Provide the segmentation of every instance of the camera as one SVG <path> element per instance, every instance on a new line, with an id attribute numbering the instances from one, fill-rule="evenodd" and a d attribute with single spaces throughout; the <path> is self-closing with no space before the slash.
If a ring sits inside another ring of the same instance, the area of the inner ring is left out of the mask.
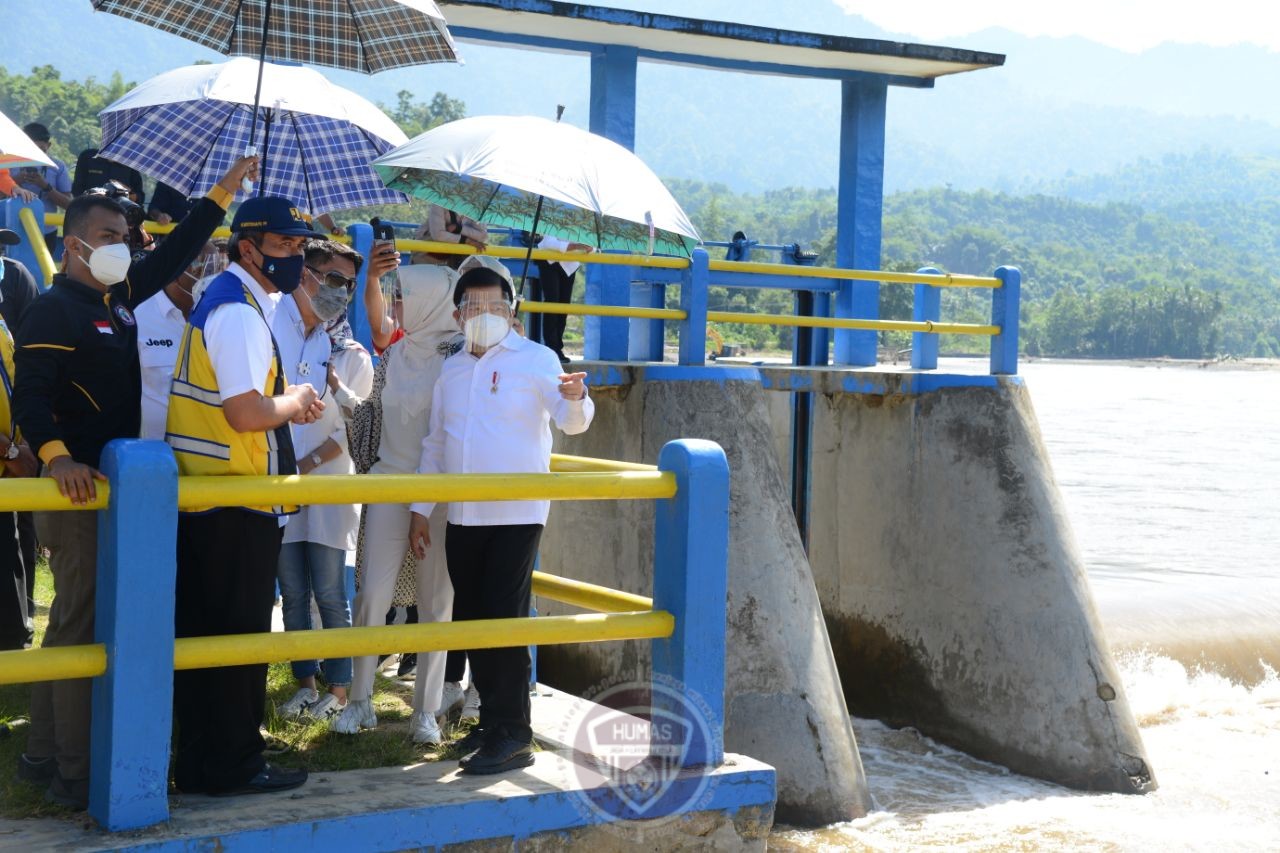
<path id="1" fill-rule="evenodd" d="M 89 189 L 85 194 L 101 195 L 114 199 L 124 208 L 127 223 L 131 230 L 140 227 L 145 217 L 145 212 L 140 204 L 130 199 L 131 191 L 125 184 L 117 180 L 113 179 L 101 186 Z"/>
<path id="2" fill-rule="evenodd" d="M 98 195 L 113 199 L 123 208 L 129 232 L 129 246 L 135 261 L 140 260 L 153 242 L 141 227 L 146 213 L 141 205 L 132 200 L 130 188 L 118 180 L 111 179 L 104 185 L 87 190 L 84 195 Z"/>

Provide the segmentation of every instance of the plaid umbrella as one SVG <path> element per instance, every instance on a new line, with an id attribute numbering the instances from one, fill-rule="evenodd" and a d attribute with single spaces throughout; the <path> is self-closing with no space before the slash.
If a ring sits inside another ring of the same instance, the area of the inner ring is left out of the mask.
<path id="1" fill-rule="evenodd" d="M 457 53 L 441 12 L 433 0 L 212 0 L 93 0 L 94 9 L 122 16 L 177 35 L 230 56 L 247 56 L 266 60 L 303 63 L 371 74 L 394 68 L 440 62 L 457 62 Z"/>
<path id="2" fill-rule="evenodd" d="M 533 231 L 540 230 L 567 240 L 586 243 L 601 249 L 688 255 L 699 240 L 696 229 L 658 177 L 636 155 L 610 140 L 566 124 L 529 116 L 481 116 L 453 121 L 428 131 L 374 161 L 374 168 L 388 185 L 486 223 Z"/>
<path id="3" fill-rule="evenodd" d="M 260 184 L 262 193 L 284 196 L 314 214 L 364 205 L 403 203 L 405 196 L 386 187 L 372 169 L 370 161 L 408 139 L 396 124 L 375 106 L 354 93 L 334 85 L 316 70 L 266 64 L 262 80 L 262 105 L 257 111 L 263 130 L 264 155 Z M 104 141 L 99 156 L 131 166 L 190 196 L 203 195 L 220 179 L 244 148 L 251 131 L 257 61 L 236 58 L 225 63 L 175 69 L 144 82 L 100 113 Z"/>

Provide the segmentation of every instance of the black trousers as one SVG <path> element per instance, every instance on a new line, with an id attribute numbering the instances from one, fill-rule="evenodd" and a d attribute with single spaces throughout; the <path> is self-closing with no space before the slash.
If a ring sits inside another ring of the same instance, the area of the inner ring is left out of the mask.
<path id="1" fill-rule="evenodd" d="M 447 524 L 445 545 L 450 577 L 454 588 L 453 621 L 528 616 L 530 608 L 532 573 L 543 525 L 466 526 Z M 481 704 L 479 724 L 488 730 L 502 730 L 517 740 L 532 742 L 529 688 L 532 661 L 527 646 L 467 651 Z"/>
<path id="2" fill-rule="evenodd" d="M 178 527 L 175 625 L 177 637 L 269 632 L 282 532 L 277 518 L 231 507 L 200 515 L 181 515 Z M 259 731 L 265 713 L 267 665 L 258 664 L 176 672 L 174 684 L 175 720 L 178 728 L 175 785 L 186 791 L 225 790 L 245 783 L 262 770 L 264 742 Z"/>
<path id="3" fill-rule="evenodd" d="M 28 567 L 20 541 L 17 514 L 13 512 L 0 512 L 0 650 L 20 650 L 32 641 L 30 582 Z"/>
<path id="4" fill-rule="evenodd" d="M 544 301 L 566 303 L 571 301 L 576 272 L 567 276 L 559 263 L 538 261 L 539 298 Z M 559 355 L 563 355 L 563 335 L 567 319 L 567 315 L 557 314 L 541 314 L 541 342 Z"/>

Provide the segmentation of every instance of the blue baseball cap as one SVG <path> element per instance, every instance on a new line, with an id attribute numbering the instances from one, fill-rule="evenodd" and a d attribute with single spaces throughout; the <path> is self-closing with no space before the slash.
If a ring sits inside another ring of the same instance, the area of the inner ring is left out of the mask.
<path id="1" fill-rule="evenodd" d="M 299 209 L 287 198 L 275 196 L 261 196 L 251 198 L 242 203 L 236 213 L 231 226 L 231 231 L 257 231 L 287 236 L 324 237 L 312 228 Z"/>

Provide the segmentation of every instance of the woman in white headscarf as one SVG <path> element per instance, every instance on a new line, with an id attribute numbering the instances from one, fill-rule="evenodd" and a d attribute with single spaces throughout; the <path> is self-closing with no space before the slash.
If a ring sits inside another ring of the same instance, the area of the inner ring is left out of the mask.
<path id="1" fill-rule="evenodd" d="M 454 317 L 453 290 L 457 275 L 446 266 L 418 264 L 400 268 L 401 298 L 396 306 L 403 335 L 382 354 L 386 371 L 381 393 L 381 434 L 371 474 L 415 473 L 428 425 L 432 392 L 444 359 L 461 348 L 462 337 Z M 395 582 L 408 547 L 409 507 L 403 504 L 372 504 L 365 506 L 364 560 L 353 620 L 355 626 L 382 625 L 393 598 Z M 416 743 L 441 743 L 442 736 L 436 720 L 444 680 L 445 652 L 419 654 L 411 734 Z M 417 564 L 417 600 L 420 621 L 447 621 L 451 618 L 453 594 L 442 549 L 436 549 Z M 350 734 L 378 725 L 371 702 L 376 656 L 356 657 L 349 703 L 333 724 L 334 731 Z M 437 510 L 431 517 L 432 532 L 444 536 L 445 514 Z"/>

